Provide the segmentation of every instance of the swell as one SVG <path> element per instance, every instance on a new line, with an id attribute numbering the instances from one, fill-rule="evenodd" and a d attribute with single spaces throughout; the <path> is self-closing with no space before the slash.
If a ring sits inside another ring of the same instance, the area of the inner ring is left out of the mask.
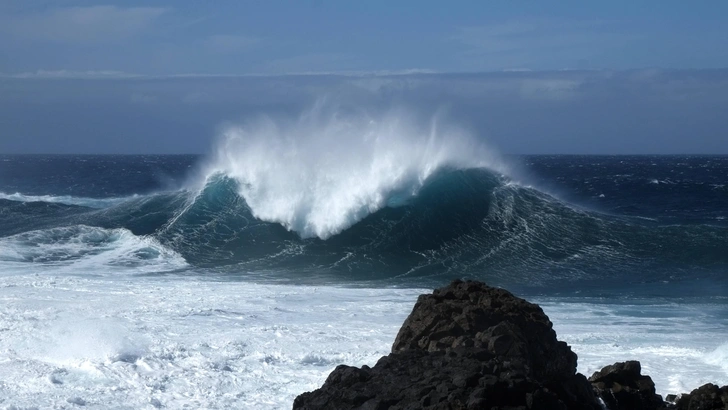
<path id="1" fill-rule="evenodd" d="M 60 226 L 90 225 L 108 229 L 122 229 L 139 238 L 148 238 L 183 259 L 193 267 L 234 275 L 265 272 L 274 277 L 303 279 L 315 277 L 327 277 L 333 280 L 389 280 L 411 283 L 456 275 L 479 278 L 498 283 L 545 285 L 576 280 L 602 287 L 659 283 L 684 284 L 697 278 L 721 280 L 728 262 L 724 247 L 728 240 L 728 228 L 708 225 L 663 225 L 646 219 L 606 215 L 572 206 L 533 188 L 522 186 L 495 172 L 482 168 L 459 170 L 445 167 L 429 176 L 414 196 L 402 196 L 394 192 L 387 200 L 388 205 L 365 216 L 346 229 L 325 239 L 303 237 L 278 223 L 259 220 L 239 192 L 241 182 L 223 174 L 214 175 L 201 190 L 169 192 L 134 198 L 104 209 L 96 209 L 45 203 L 5 204 L 0 209 L 17 216 L 21 207 L 30 220 L 47 221 L 45 230 Z"/>

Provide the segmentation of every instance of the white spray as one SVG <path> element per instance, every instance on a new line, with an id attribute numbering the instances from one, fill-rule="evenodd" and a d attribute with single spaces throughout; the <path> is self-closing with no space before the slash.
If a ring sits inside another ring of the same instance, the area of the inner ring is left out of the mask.
<path id="1" fill-rule="evenodd" d="M 400 200 L 416 195 L 427 178 L 442 167 L 463 168 L 486 167 L 502 171 L 502 164 L 492 150 L 463 130 L 444 124 L 439 115 L 419 124 L 414 116 L 400 110 L 377 115 L 343 113 L 321 102 L 292 121 L 261 117 L 241 125 L 229 126 L 223 131 L 212 162 L 206 173 L 208 177 L 216 173 L 223 173 L 236 179 L 240 183 L 239 193 L 246 201 L 256 218 L 279 223 L 303 237 L 318 237 L 324 239 L 341 232 L 370 214 L 391 203 L 395 196 Z"/>

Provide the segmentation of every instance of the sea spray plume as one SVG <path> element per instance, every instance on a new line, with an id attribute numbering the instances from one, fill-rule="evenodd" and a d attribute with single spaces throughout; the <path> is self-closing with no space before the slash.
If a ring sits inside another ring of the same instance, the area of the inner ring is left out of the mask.
<path id="1" fill-rule="evenodd" d="M 374 116 L 359 112 L 352 114 L 318 104 L 293 121 L 262 117 L 239 126 L 230 126 L 223 132 L 207 176 L 223 173 L 238 181 L 240 194 L 245 200 L 255 217 L 265 221 L 276 222 L 306 238 L 315 237 L 326 239 L 341 232 L 370 214 L 388 205 L 395 206 L 416 195 L 428 177 L 441 168 L 471 168 L 484 167 L 499 170 L 504 167 L 492 150 L 463 130 L 446 123 L 437 115 L 422 124 L 415 116 L 400 109 Z"/>

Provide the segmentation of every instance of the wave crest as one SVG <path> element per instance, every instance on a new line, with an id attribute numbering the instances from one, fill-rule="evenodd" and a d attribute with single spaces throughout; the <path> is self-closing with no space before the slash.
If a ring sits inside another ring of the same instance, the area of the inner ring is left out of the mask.
<path id="1" fill-rule="evenodd" d="M 235 179 L 239 184 L 239 193 L 245 200 L 255 218 L 280 224 L 304 238 L 316 237 L 326 239 L 345 230 L 365 217 L 384 207 L 401 205 L 416 195 L 430 175 L 444 168 L 488 168 L 502 171 L 504 166 L 493 151 L 465 131 L 445 123 L 440 116 L 433 117 L 423 125 L 411 114 L 401 111 L 392 111 L 379 116 L 360 112 L 351 114 L 319 104 L 293 121 L 262 117 L 242 125 L 230 126 L 224 131 L 206 176 L 222 173 Z"/>

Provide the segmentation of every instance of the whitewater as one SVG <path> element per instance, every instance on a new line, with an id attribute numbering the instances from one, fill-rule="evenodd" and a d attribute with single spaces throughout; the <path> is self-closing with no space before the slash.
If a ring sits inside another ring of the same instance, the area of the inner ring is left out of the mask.
<path id="1" fill-rule="evenodd" d="M 205 176 L 223 174 L 238 180 L 240 193 L 256 218 L 280 224 L 304 238 L 316 237 L 326 239 L 343 231 L 362 219 L 386 206 L 397 206 L 415 196 L 432 174 L 446 167 L 462 169 L 487 167 L 503 172 L 505 167 L 493 150 L 478 142 L 462 130 L 448 125 L 436 116 L 420 127 L 413 115 L 401 110 L 386 113 L 375 118 L 365 113 L 347 115 L 321 102 L 294 121 L 280 122 L 263 116 L 241 126 L 232 126 L 225 130 L 211 165 L 206 168 Z"/>
<path id="2" fill-rule="evenodd" d="M 328 286 L 299 286 L 220 281 L 183 277 L 151 278 L 87 278 L 45 275 L 5 276 L 0 283 L 0 297 L 4 305 L 0 314 L 1 390 L 2 406 L 15 408 L 66 406 L 83 402 L 87 408 L 271 408 L 290 408 L 294 396 L 319 387 L 336 364 L 371 365 L 388 352 L 399 328 L 423 289 L 368 289 Z M 555 324 L 558 336 L 569 343 L 579 356 L 579 371 L 588 374 L 616 360 L 639 359 L 661 393 L 683 392 L 708 382 L 727 382 L 726 367 L 725 321 L 696 323 L 695 313 L 705 318 L 723 313 L 699 304 L 685 311 L 669 304 L 644 306 L 621 306 L 593 303 L 568 303 L 535 298 Z"/>
<path id="3" fill-rule="evenodd" d="M 728 157 L 626 157 L 546 156 L 505 158 L 442 115 L 424 118 L 402 110 L 376 113 L 318 105 L 297 117 L 259 117 L 225 127 L 209 156 L 0 156 L 0 406 L 7 408 L 289 408 L 296 395 L 319 387 L 336 364 L 373 365 L 389 348 L 418 295 L 458 277 L 484 280 L 540 304 L 554 323 L 557 334 L 579 355 L 578 370 L 587 375 L 613 362 L 639 359 L 661 394 L 685 392 L 705 383 L 728 384 L 727 210 Z"/>

